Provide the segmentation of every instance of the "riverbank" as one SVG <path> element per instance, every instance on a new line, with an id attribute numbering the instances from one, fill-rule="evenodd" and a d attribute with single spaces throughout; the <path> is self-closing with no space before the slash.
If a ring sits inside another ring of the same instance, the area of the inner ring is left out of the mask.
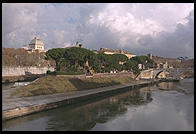
<path id="1" fill-rule="evenodd" d="M 107 87 L 93 89 L 81 91 L 75 91 L 66 93 L 62 93 L 46 95 L 35 96 L 29 97 L 25 97 L 9 99 L 3 100 L 3 120 L 11 119 L 17 117 L 34 113 L 62 106 L 79 102 L 91 99 L 96 97 L 103 96 L 107 94 L 122 92 L 135 88 L 143 87 L 153 83 L 160 82 L 158 81 L 153 81 L 155 82 L 149 81 L 136 81 L 133 83 L 126 83 L 118 85 Z"/>
<path id="2" fill-rule="evenodd" d="M 30 74 L 32 75 L 27 75 L 13 76 L 2 76 L 2 84 L 12 83 L 17 82 L 27 82 L 35 80 L 38 78 L 45 76 L 45 74 Z"/>
<path id="3" fill-rule="evenodd" d="M 149 85 L 162 81 L 160 80 L 152 81 L 150 80 L 142 80 L 136 81 L 131 77 L 126 75 L 124 76 L 111 76 L 83 78 L 84 77 L 78 78 L 63 76 L 48 76 L 40 78 L 33 82 L 28 85 L 18 88 L 12 91 L 9 96 L 5 97 L 3 96 L 3 120 L 11 119 L 17 117 L 29 114 L 46 110 L 58 107 L 64 105 L 72 104 L 78 102 L 91 99 L 108 94 L 122 92 L 135 88 L 143 87 Z"/>
<path id="4" fill-rule="evenodd" d="M 119 85 L 125 83 L 130 83 L 134 82 L 133 78 L 129 76 L 108 77 L 92 77 L 88 78 L 84 77 L 78 78 L 80 77 L 70 77 L 59 75 L 61 76 L 48 76 L 40 78 L 34 82 L 31 83 L 26 86 L 21 87 L 21 88 L 14 91 L 11 95 L 12 96 L 22 97 L 26 97 L 42 95 L 54 94 L 59 93 L 63 93 L 77 91 L 92 89 L 98 88 L 111 86 L 115 85 Z"/>
<path id="5" fill-rule="evenodd" d="M 168 131 L 194 130 L 194 79 L 184 79 L 180 82 L 163 82 L 136 89 L 135 88 L 121 93 L 110 94 L 91 99 L 66 106 L 59 107 L 51 110 L 40 112 L 26 116 L 4 121 L 2 123 L 2 127 L 3 131 L 36 131 L 34 130 L 43 131 L 95 131 L 104 130 L 113 131 L 111 130 L 119 131 L 130 130 L 155 131 L 159 130 Z M 166 87 L 170 83 L 174 86 L 169 86 L 170 90 L 163 91 L 158 88 L 161 87 Z M 183 114 L 178 111 L 184 111 Z M 158 119 L 161 122 L 157 122 Z M 183 90 L 184 92 L 180 92 Z"/>

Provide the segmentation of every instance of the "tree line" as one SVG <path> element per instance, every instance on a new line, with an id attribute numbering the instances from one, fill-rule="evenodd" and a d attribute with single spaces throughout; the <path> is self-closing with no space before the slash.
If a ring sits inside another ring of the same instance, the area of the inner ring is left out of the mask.
<path id="1" fill-rule="evenodd" d="M 56 64 L 56 71 L 68 71 L 83 72 L 87 72 L 91 70 L 95 73 L 103 73 L 112 71 L 116 71 L 120 72 L 124 70 L 133 72 L 137 75 L 140 71 L 138 67 L 138 64 L 142 64 L 148 67 L 153 67 L 155 62 L 148 57 L 146 56 L 137 56 L 130 59 L 128 59 L 128 57 L 123 54 L 115 54 L 109 55 L 105 54 L 102 52 L 97 53 L 97 54 L 90 50 L 84 48 L 74 47 L 70 47 L 68 48 L 55 48 L 51 49 L 46 52 L 46 60 L 54 60 Z"/>

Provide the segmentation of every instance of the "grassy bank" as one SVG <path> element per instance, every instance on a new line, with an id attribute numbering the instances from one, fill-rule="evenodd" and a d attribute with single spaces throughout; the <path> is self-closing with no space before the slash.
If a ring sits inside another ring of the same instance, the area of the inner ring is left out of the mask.
<path id="1" fill-rule="evenodd" d="M 28 96 L 33 96 L 50 94 L 59 93 L 63 93 L 72 91 L 76 91 L 83 90 L 92 89 L 96 88 L 109 86 L 116 85 L 124 83 L 129 83 L 133 81 L 132 77 L 126 76 L 111 77 L 107 77 L 93 78 L 94 77 L 88 78 L 80 78 L 82 79 L 76 78 L 70 78 L 63 76 L 45 76 L 47 77 L 43 77 L 36 81 L 26 86 L 20 88 L 14 91 L 11 95 L 14 96 L 16 95 L 20 97 L 23 96 L 27 97 Z"/>
<path id="2" fill-rule="evenodd" d="M 33 75 L 28 75 L 14 76 L 2 76 L 2 81 L 3 85 L 5 83 L 20 82 L 23 82 L 32 81 L 40 77 L 44 76 L 44 74 L 31 74 Z"/>

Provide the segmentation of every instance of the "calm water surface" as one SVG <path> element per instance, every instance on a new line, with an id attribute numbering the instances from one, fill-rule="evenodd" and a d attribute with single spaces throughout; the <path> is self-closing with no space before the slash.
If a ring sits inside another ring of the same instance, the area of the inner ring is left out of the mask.
<path id="1" fill-rule="evenodd" d="M 82 130 L 98 131 L 103 130 L 105 131 L 110 130 L 138 130 L 142 131 L 153 130 L 194 130 L 194 79 L 186 79 L 182 81 L 174 83 L 172 82 L 164 82 L 156 85 L 138 89 L 134 89 L 127 92 L 103 98 L 101 98 L 91 101 L 51 110 L 18 118 L 3 122 L 3 130 L 28 130 L 32 131 L 41 130 L 50 130 L 69 130 L 73 131 Z"/>

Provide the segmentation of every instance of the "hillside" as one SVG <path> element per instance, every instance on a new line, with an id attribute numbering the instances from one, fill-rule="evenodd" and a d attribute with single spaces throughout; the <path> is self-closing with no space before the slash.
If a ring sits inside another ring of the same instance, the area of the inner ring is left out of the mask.
<path id="1" fill-rule="evenodd" d="M 38 52 L 29 53 L 25 50 L 21 48 L 16 49 L 14 48 L 4 48 L 3 46 L 2 51 L 2 66 L 18 66 L 16 67 L 21 66 L 19 67 L 29 66 L 44 67 L 49 65 L 50 66 L 55 67 L 55 62 L 53 61 L 49 61 L 45 60 L 45 53 L 43 52 L 40 53 Z"/>

